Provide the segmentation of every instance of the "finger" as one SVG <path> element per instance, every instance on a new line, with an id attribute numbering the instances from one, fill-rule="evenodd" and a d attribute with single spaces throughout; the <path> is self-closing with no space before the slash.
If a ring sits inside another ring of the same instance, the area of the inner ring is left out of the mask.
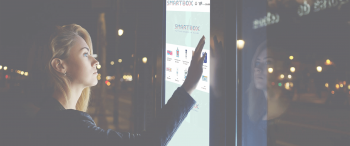
<path id="1" fill-rule="evenodd" d="M 195 50 L 195 53 L 198 52 L 199 49 L 202 44 L 205 43 L 205 36 L 203 35 L 198 44 Z"/>
<path id="2" fill-rule="evenodd" d="M 202 49 L 198 49 L 204 46 L 204 44 L 200 44 L 200 45 L 196 47 L 198 48 L 194 53 L 192 59 L 198 61 L 200 59 L 201 53 L 202 52 L 197 51 Z"/>
<path id="3" fill-rule="evenodd" d="M 217 36 L 214 36 L 214 45 L 216 48 L 216 50 L 218 46 L 219 48 L 219 43 L 217 39 Z"/>
<path id="4" fill-rule="evenodd" d="M 198 52 L 195 52 L 195 56 L 196 58 L 200 58 L 201 54 L 205 44 L 205 41 L 203 40 L 202 44 L 199 45 L 196 51 Z"/>
<path id="5" fill-rule="evenodd" d="M 205 37 L 203 35 L 202 39 L 202 43 L 198 49 L 199 55 L 201 53 L 205 44 Z"/>
<path id="6" fill-rule="evenodd" d="M 218 52 L 220 48 L 218 47 L 220 47 L 217 39 L 217 38 L 216 34 L 213 38 L 214 46 L 214 48 L 211 48 L 211 53 L 212 51 L 211 56 L 211 57 L 215 58 L 216 54 L 215 56 L 217 50 Z"/>

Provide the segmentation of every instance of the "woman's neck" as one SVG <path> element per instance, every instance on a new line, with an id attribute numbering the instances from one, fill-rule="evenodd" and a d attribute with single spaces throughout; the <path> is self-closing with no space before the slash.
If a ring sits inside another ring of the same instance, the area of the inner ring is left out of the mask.
<path id="1" fill-rule="evenodd" d="M 76 105 L 78 100 L 81 95 L 83 89 L 79 88 L 70 87 L 70 92 L 67 92 L 66 90 L 67 96 L 68 101 L 66 101 L 66 100 L 63 93 L 56 91 L 54 92 L 53 97 L 60 102 L 62 106 L 66 109 L 72 109 L 76 110 Z"/>
<path id="2" fill-rule="evenodd" d="M 262 120 L 267 120 L 274 119 L 280 116 L 285 112 L 288 107 L 289 103 L 288 100 L 283 97 L 282 92 L 281 90 L 271 90 L 273 91 L 268 93 L 268 91 L 267 90 L 263 90 L 265 97 L 267 101 L 267 113 L 263 116 Z"/>

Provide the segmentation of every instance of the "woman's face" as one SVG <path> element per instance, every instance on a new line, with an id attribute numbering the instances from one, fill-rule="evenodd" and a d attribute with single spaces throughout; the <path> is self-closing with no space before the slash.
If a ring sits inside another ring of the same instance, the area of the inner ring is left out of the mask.
<path id="1" fill-rule="evenodd" d="M 98 75 L 96 67 L 99 63 L 90 53 L 90 49 L 85 41 L 82 37 L 78 36 L 76 36 L 76 37 L 73 43 L 74 43 L 69 53 L 69 56 L 67 60 L 67 77 L 71 80 L 71 84 L 76 85 L 80 85 L 84 88 L 87 87 L 94 86 L 98 83 L 97 76 Z"/>
<path id="2" fill-rule="evenodd" d="M 267 69 L 270 64 L 272 64 L 272 58 L 268 57 L 267 56 L 267 50 L 265 49 L 260 53 L 255 61 L 254 74 L 254 79 L 255 87 L 258 89 L 262 90 L 266 90 L 267 84 Z"/>

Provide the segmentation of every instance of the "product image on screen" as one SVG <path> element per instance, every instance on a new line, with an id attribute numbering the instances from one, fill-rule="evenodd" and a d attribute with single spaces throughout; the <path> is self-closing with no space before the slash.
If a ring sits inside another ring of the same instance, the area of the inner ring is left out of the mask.
<path id="1" fill-rule="evenodd" d="M 203 73 L 195 90 L 191 93 L 191 97 L 196 101 L 196 103 L 178 129 L 168 144 L 168 146 L 191 146 L 195 145 L 202 146 L 209 146 L 209 142 L 210 98 L 210 82 L 209 66 L 210 60 L 210 0 L 203 0 L 199 2 L 193 1 L 180 1 L 166 0 L 166 23 L 165 74 L 165 104 L 170 99 L 175 90 L 183 84 L 188 74 L 188 69 L 197 44 L 204 34 L 206 38 L 206 43 L 201 54 L 203 56 L 206 52 L 207 56 L 204 58 L 203 67 Z"/>

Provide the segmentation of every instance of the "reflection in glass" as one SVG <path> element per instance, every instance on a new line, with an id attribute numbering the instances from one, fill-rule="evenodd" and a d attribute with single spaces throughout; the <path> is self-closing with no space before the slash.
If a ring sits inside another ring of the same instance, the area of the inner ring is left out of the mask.
<path id="1" fill-rule="evenodd" d="M 289 106 L 289 102 L 290 102 L 293 95 L 291 91 L 294 83 L 290 82 L 293 77 L 289 74 L 287 79 L 283 73 L 285 68 L 278 66 L 276 62 L 280 61 L 276 54 L 282 54 L 267 47 L 267 42 L 265 41 L 257 48 L 254 55 L 252 59 L 251 68 L 251 80 L 247 90 L 245 99 L 243 101 L 247 101 L 246 112 L 246 120 L 242 123 L 245 123 L 247 129 L 245 145 L 268 145 L 275 140 L 274 131 L 274 122 L 279 119 L 279 117 L 283 115 Z M 273 71 L 269 70 L 273 68 Z M 277 85 L 274 83 L 278 83 Z"/>

